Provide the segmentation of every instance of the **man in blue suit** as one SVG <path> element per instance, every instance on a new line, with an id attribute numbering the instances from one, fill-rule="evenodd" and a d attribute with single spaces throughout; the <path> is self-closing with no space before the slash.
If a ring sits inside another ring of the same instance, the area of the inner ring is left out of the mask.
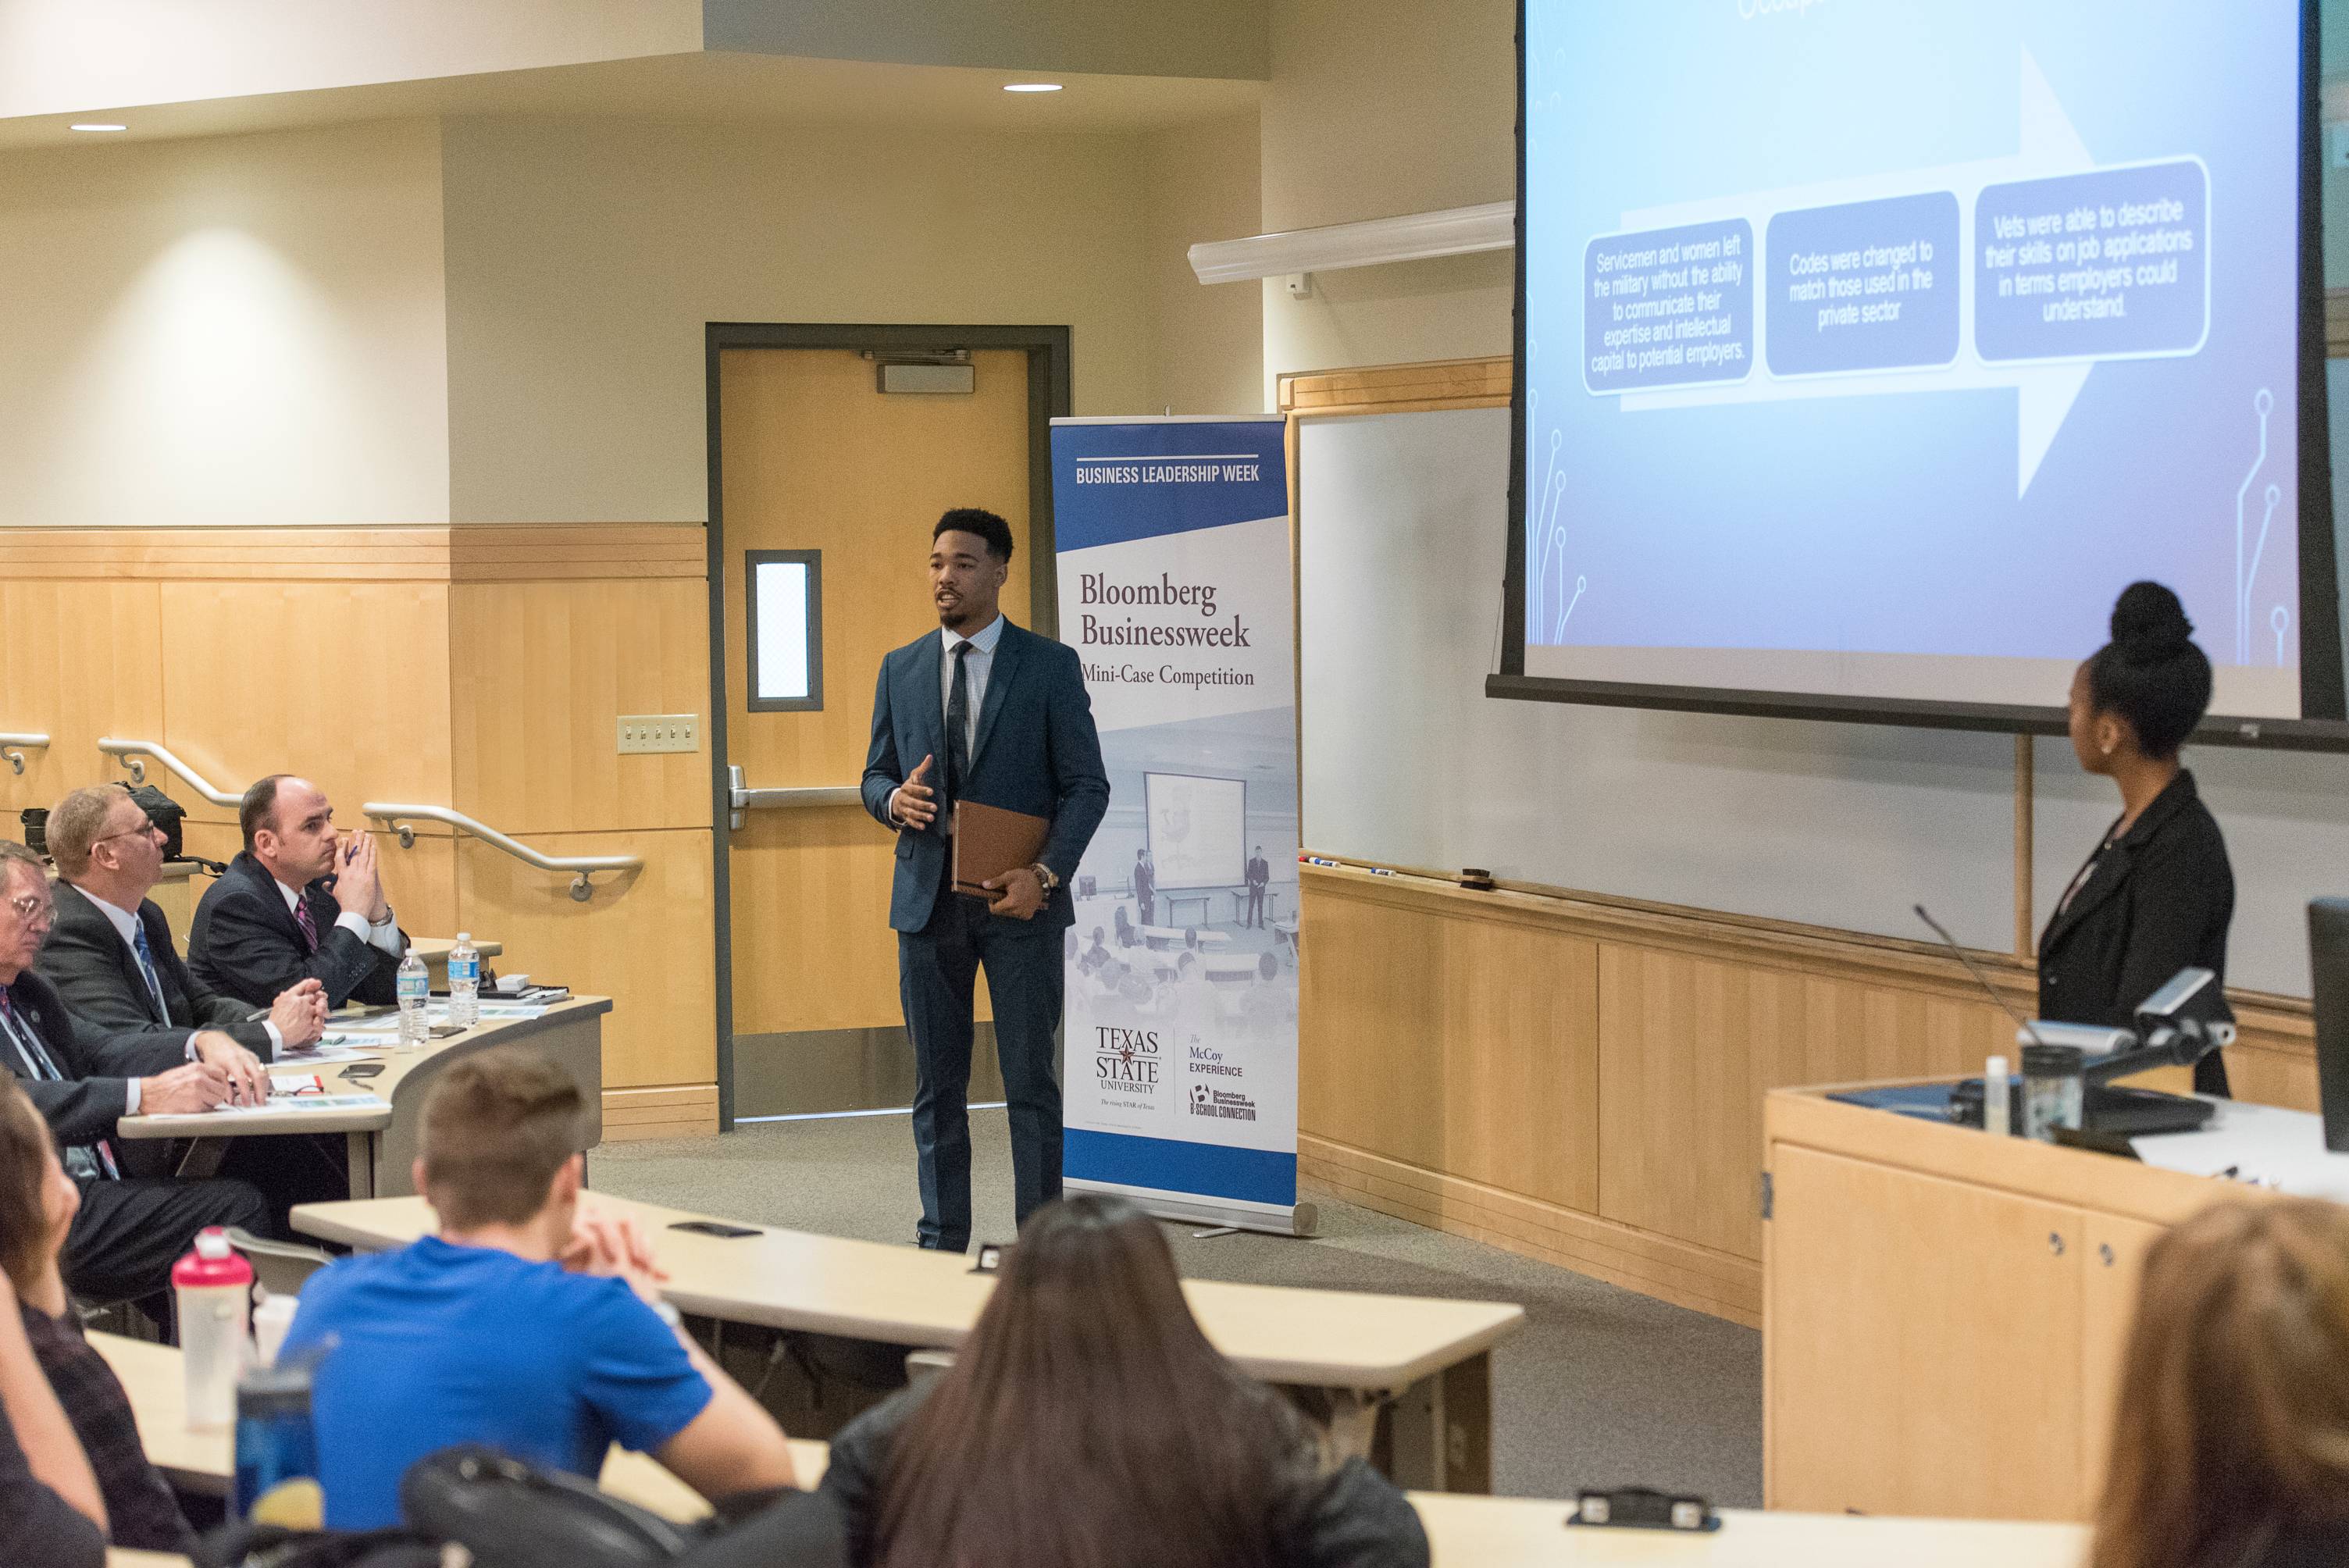
<path id="1" fill-rule="evenodd" d="M 1075 919 L 1067 883 L 1104 814 L 1110 792 L 1079 659 L 1072 648 L 1008 624 L 998 607 L 1014 547 L 1008 523 L 993 512 L 962 507 L 947 511 L 935 528 L 928 579 L 941 629 L 884 656 L 862 795 L 869 812 L 898 833 L 889 923 L 898 933 L 902 1004 L 917 1065 L 914 1116 L 922 1211 L 916 1239 L 923 1247 L 966 1252 L 971 1227 L 967 1101 L 973 1043 L 973 985 L 980 966 L 987 974 L 1009 1120 L 1019 1221 L 1061 1191 L 1062 1106 L 1052 1057 L 1065 985 L 1061 934 Z M 949 875 L 953 804 L 961 799 L 1050 820 L 1050 836 L 1037 863 L 986 882 L 991 901 L 955 894 Z"/>

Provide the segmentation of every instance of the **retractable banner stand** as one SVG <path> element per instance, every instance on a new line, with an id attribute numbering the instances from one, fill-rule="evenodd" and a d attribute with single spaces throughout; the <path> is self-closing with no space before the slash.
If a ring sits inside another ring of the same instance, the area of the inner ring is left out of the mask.
<path id="1" fill-rule="evenodd" d="M 1064 1181 L 1070 1188 L 1120 1191 L 1161 1216 L 1287 1233 L 1309 1233 L 1315 1215 L 1296 1199 L 1298 792 L 1291 549 L 1282 423 L 1276 419 L 1056 419 L 1051 435 L 1061 638 L 1080 653 L 1112 791 L 1108 813 L 1074 877 L 1076 923 L 1067 942 Z"/>

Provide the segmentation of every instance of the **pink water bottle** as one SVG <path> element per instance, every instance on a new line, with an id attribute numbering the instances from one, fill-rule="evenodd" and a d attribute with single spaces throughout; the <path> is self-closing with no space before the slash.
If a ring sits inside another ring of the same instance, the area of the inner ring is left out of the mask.
<path id="1" fill-rule="evenodd" d="M 177 1261 L 171 1272 L 186 1385 L 186 1406 L 190 1429 L 225 1428 L 234 1422 L 236 1382 L 244 1369 L 249 1342 L 249 1314 L 254 1274 L 250 1264 L 231 1248 L 225 1229 L 209 1226 L 198 1233 L 192 1251 Z"/>

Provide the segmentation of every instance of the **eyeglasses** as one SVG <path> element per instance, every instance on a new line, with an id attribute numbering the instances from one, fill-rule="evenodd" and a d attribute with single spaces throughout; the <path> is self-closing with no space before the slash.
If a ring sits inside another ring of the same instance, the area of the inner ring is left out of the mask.
<path id="1" fill-rule="evenodd" d="M 38 927 L 55 925 L 56 908 L 53 901 L 34 895 L 20 895 L 7 900 L 8 903 L 29 926 Z"/>
<path id="2" fill-rule="evenodd" d="M 150 821 L 138 827 L 105 835 L 92 841 L 92 846 L 122 837 L 135 837 L 152 838 L 162 830 Z"/>

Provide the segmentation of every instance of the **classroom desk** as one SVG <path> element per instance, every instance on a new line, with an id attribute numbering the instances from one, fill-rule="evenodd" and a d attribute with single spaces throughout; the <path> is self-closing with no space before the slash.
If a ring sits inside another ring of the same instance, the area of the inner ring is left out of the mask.
<path id="1" fill-rule="evenodd" d="M 412 1051 L 370 1048 L 358 1057 L 305 1069 L 297 1060 L 283 1064 L 286 1072 L 316 1071 L 330 1094 L 372 1093 L 384 1104 L 343 1111 L 271 1108 L 256 1112 L 144 1115 L 121 1119 L 118 1130 L 124 1139 L 179 1138 L 191 1140 L 180 1169 L 182 1175 L 203 1176 L 216 1170 L 230 1137 L 344 1133 L 347 1140 L 352 1197 L 409 1194 L 421 1106 L 440 1071 L 466 1056 L 499 1044 L 526 1043 L 560 1061 L 578 1082 L 587 1105 L 586 1148 L 600 1143 L 602 1097 L 602 1017 L 613 1009 L 609 998 L 574 995 L 535 1018 L 492 1021 Z M 347 1070 L 366 1061 L 381 1064 L 378 1077 L 352 1078 Z"/>
<path id="2" fill-rule="evenodd" d="M 1366 1451 L 1381 1409 L 1392 1411 L 1392 1468 L 1401 1479 L 1444 1491 L 1489 1490 L 1491 1435 L 1489 1351 L 1524 1322 L 1516 1305 L 1190 1281 L 1183 1288 L 1208 1339 L 1235 1362 L 1265 1381 L 1329 1391 L 1339 1412 L 1341 1439 Z M 633 1214 L 654 1238 L 661 1264 L 670 1276 L 662 1292 L 680 1311 L 717 1320 L 915 1347 L 954 1347 L 968 1333 L 993 1286 L 992 1277 L 970 1273 L 968 1257 L 761 1226 L 756 1237 L 726 1239 L 675 1231 L 674 1222 L 705 1216 L 598 1194 L 596 1207 Z M 413 1197 L 305 1205 L 292 1211 L 295 1230 L 364 1250 L 405 1245 L 434 1226 L 429 1207 Z"/>
<path id="3" fill-rule="evenodd" d="M 1512 1568 L 1516 1565 L 1654 1565 L 1658 1568 L 2081 1568 L 2089 1537 L 2085 1528 L 2074 1524 L 1822 1515 L 1721 1510 L 1722 1529 L 1702 1534 L 1568 1527 L 1567 1502 L 1414 1492 L 1410 1498 L 1432 1542 L 1433 1568 Z"/>
<path id="4" fill-rule="evenodd" d="M 1774 1090 L 1764 1099 L 1765 1503 L 1774 1508 L 1967 1518 L 2086 1520 L 2101 1490 L 2113 1407 L 2144 1253 L 2165 1229 L 2220 1199 L 2263 1199 L 2266 1190 L 2106 1154 L 2032 1141 L 1836 1101 L 1830 1088 Z M 2147 1159 L 2172 1161 L 2231 1133 L 2236 1150 L 2201 1167 L 2250 1159 L 2242 1140 L 2273 1150 L 2270 1161 L 2245 1172 L 2282 1177 L 2286 1190 L 2317 1191 L 2349 1170 L 2349 1161 L 2323 1155 L 2318 1118 L 2267 1107 L 2222 1105 L 2212 1132 L 2141 1140 Z"/>
<path id="5" fill-rule="evenodd" d="M 232 1432 L 226 1428 L 190 1430 L 185 1418 L 184 1377 L 180 1349 L 94 1331 L 88 1336 L 125 1387 L 148 1460 L 176 1490 L 194 1495 L 227 1497 L 232 1488 L 233 1469 Z M 672 1520 L 688 1521 L 707 1515 L 710 1507 L 698 1493 L 656 1460 L 614 1445 L 608 1452 L 598 1483 L 615 1494 Z M 794 1440 L 791 1444 L 794 1470 L 802 1487 L 814 1485 L 828 1460 L 828 1444 Z"/>
<path id="6" fill-rule="evenodd" d="M 1516 1564 L 1686 1564 L 1690 1568 L 1873 1568 L 1898 1562 L 1904 1568 L 1971 1568 L 1993 1562 L 2002 1568 L 2078 1568 L 2087 1537 L 2077 1525 L 1850 1517 L 1723 1511 L 1722 1531 L 1695 1536 L 1566 1528 L 1568 1503 L 1419 1491 L 1410 1497 L 1431 1540 L 1435 1568 L 1510 1568 Z M 149 1459 L 180 1491 L 225 1497 L 232 1476 L 231 1439 L 225 1429 L 193 1434 L 185 1429 L 182 1376 L 177 1349 L 94 1333 L 88 1338 L 114 1368 L 129 1397 Z M 598 1482 L 616 1496 L 680 1522 L 706 1516 L 709 1503 L 656 1460 L 614 1447 Z M 815 1487 L 829 1462 L 827 1443 L 792 1440 L 795 1474 L 802 1487 Z M 117 1553 L 109 1568 L 181 1563 L 171 1556 Z"/>
<path id="7" fill-rule="evenodd" d="M 1183 927 L 1150 925 L 1136 928 L 1147 947 L 1154 951 L 1171 951 L 1184 949 L 1195 937 L 1197 948 L 1204 951 L 1228 945 L 1232 939 L 1228 933 L 1204 929 L 1191 931 Z"/>

